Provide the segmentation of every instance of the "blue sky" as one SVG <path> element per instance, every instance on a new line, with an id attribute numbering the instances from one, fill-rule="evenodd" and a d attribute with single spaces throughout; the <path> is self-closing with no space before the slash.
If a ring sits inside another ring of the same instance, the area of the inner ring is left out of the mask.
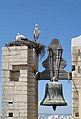
<path id="1" fill-rule="evenodd" d="M 47 46 L 48 46 L 52 39 L 55 38 L 59 39 L 60 42 L 64 50 L 63 53 L 63 58 L 67 61 L 67 65 L 66 69 L 67 71 L 71 71 L 71 38 L 74 37 L 81 35 L 81 1 L 79 0 L 60 0 L 33 0 L 35 1 L 29 0 L 16 0 L 12 1 L 10 0 L 6 1 L 4 0 L 0 0 L 0 43 L 0 80 L 1 78 L 1 65 L 2 47 L 7 43 L 14 40 L 17 33 L 19 33 L 23 34 L 29 39 L 33 40 L 33 32 L 35 24 L 38 23 L 41 33 L 38 42 L 39 42 Z M 70 84 L 66 81 L 61 81 L 63 85 L 63 88 L 64 96 L 68 103 L 68 106 L 66 107 L 59 107 L 56 112 L 53 112 L 51 108 L 47 107 L 46 108 L 44 107 L 39 106 L 39 113 L 44 113 L 42 112 L 51 113 L 67 113 L 67 109 L 69 114 L 70 112 L 71 114 L 71 81 Z M 45 85 L 48 82 L 46 81 L 39 81 L 39 89 L 38 93 L 39 97 L 38 101 L 40 102 L 43 98 L 44 97 Z M 39 62 L 39 71 L 42 71 L 43 69 L 41 65 L 41 63 L 46 57 Z M 0 90 L 0 94 L 1 96 L 1 92 Z M 1 97 L 0 95 L 0 99 L 1 101 Z M 1 83 L 1 79 L 0 81 Z M 1 106 L 0 107 L 1 110 Z"/>

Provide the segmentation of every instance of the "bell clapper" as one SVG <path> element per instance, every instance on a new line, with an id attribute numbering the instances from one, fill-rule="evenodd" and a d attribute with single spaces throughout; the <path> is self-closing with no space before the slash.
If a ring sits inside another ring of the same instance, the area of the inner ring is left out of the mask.
<path id="1" fill-rule="evenodd" d="M 56 106 L 52 106 L 53 110 L 55 111 L 56 110 Z"/>

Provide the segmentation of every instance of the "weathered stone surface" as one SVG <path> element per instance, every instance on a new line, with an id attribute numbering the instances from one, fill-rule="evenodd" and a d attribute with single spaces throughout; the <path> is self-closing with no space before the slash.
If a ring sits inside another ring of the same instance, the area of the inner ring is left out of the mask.
<path id="1" fill-rule="evenodd" d="M 17 90 L 20 91 L 24 91 L 22 92 L 27 91 L 27 86 L 18 86 Z"/>
<path id="2" fill-rule="evenodd" d="M 79 41 L 81 40 L 80 37 L 76 37 L 78 38 L 73 38 L 72 41 L 72 65 L 76 66 L 75 67 L 75 71 L 73 71 L 72 78 L 73 78 L 72 85 L 72 119 L 76 119 L 74 118 L 80 119 L 80 114 L 81 112 L 79 107 L 80 103 L 79 105 L 80 101 L 80 94 L 79 94 L 81 87 L 81 65 L 80 67 L 81 63 L 81 45 Z"/>
<path id="3" fill-rule="evenodd" d="M 2 70 L 2 77 L 8 77 L 6 78 L 10 77 L 10 71 L 8 70 Z"/>
<path id="4" fill-rule="evenodd" d="M 6 119 L 12 118 L 13 119 L 37 119 L 38 105 L 38 82 L 37 82 L 35 73 L 33 68 L 36 67 L 36 71 L 38 67 L 38 60 L 37 55 L 34 48 L 30 49 L 26 46 L 14 46 L 12 47 L 4 47 L 2 50 L 2 105 L 3 115 L 5 118 Z M 13 113 L 13 117 L 9 117 L 9 113 L 11 112 Z"/>
<path id="5" fill-rule="evenodd" d="M 20 50 L 20 58 L 27 57 L 28 57 L 28 50 L 23 49 L 25 50 Z"/>
<path id="6" fill-rule="evenodd" d="M 20 114 L 19 116 L 23 116 L 21 117 L 25 116 L 26 118 L 27 114 L 27 110 L 22 110 L 21 109 Z"/>
<path id="7" fill-rule="evenodd" d="M 14 102 L 21 102 L 22 103 L 23 102 L 27 102 L 27 95 L 23 95 L 21 94 L 19 95 L 14 95 Z"/>
<path id="8" fill-rule="evenodd" d="M 18 106 L 19 110 L 27 110 L 27 102 L 25 103 L 19 103 Z"/>
<path id="9" fill-rule="evenodd" d="M 2 70 L 5 70 L 3 69 L 8 70 L 9 68 L 9 63 L 6 61 L 2 61 Z"/>
<path id="10" fill-rule="evenodd" d="M 21 82 L 14 82 L 14 84 L 16 87 L 19 86 L 27 86 L 27 82 L 25 81 Z"/>
<path id="11" fill-rule="evenodd" d="M 3 79 L 2 82 L 3 83 L 7 81 L 10 81 L 10 77 L 8 77 L 5 75 L 4 77 L 2 76 Z"/>
<path id="12" fill-rule="evenodd" d="M 19 81 L 22 83 L 23 82 L 27 82 L 27 76 L 26 78 L 24 77 L 19 77 Z"/>

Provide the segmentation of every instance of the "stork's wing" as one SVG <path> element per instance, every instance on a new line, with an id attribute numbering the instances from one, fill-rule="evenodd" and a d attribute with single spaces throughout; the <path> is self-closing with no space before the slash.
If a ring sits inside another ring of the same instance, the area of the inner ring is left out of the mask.
<path id="1" fill-rule="evenodd" d="M 38 28 L 35 28 L 34 33 L 34 39 L 38 39 L 40 34 L 40 32 Z"/>

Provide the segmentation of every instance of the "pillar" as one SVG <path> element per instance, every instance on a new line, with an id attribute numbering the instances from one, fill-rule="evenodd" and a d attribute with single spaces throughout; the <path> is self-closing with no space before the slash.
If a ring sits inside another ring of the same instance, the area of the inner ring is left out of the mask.
<path id="1" fill-rule="evenodd" d="M 81 88 L 79 91 L 79 119 L 81 119 Z"/>
<path id="2" fill-rule="evenodd" d="M 10 46 L 8 47 L 3 47 L 2 50 L 2 112 L 3 118 L 8 119 L 12 118 L 13 119 L 38 119 L 38 81 L 36 79 L 36 73 L 38 66 L 38 58 L 37 54 L 35 50 L 35 48 L 28 48 L 28 46 Z"/>
<path id="3" fill-rule="evenodd" d="M 72 47 L 71 45 L 72 51 L 72 65 L 73 69 L 72 74 L 72 119 L 81 119 L 81 108 L 80 110 L 81 104 L 80 105 L 81 99 L 81 93 L 80 95 L 81 91 L 80 92 L 81 88 L 81 36 L 74 38 L 72 38 Z"/>

